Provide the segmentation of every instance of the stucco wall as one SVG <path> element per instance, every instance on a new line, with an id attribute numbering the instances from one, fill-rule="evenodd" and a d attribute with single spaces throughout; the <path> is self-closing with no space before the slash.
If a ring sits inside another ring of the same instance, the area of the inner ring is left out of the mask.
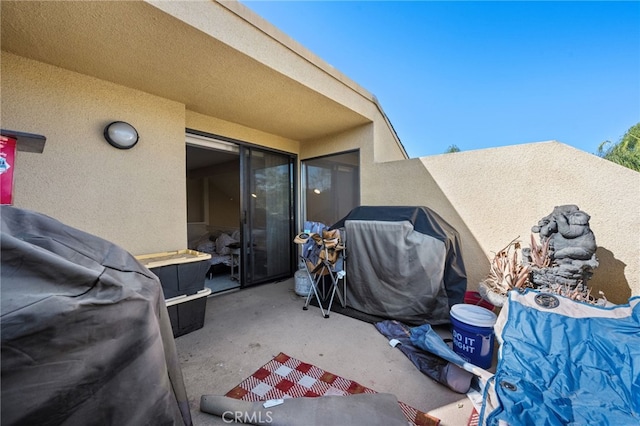
<path id="1" fill-rule="evenodd" d="M 472 291 L 477 285 L 478 277 L 485 275 L 488 270 L 489 262 L 474 234 L 449 200 L 436 181 L 419 159 L 405 160 L 375 164 L 371 167 L 365 168 L 362 174 L 362 205 L 391 205 L 426 206 L 435 212 L 456 229 L 459 234 L 462 254 L 468 279 L 468 288 Z"/>
<path id="2" fill-rule="evenodd" d="M 110 83 L 2 52 L 1 74 L 2 86 L 2 128 L 45 135 L 47 139 L 43 154 L 18 152 L 15 179 L 15 206 L 45 213 L 70 225 L 110 240 L 135 254 L 148 253 L 186 248 L 184 105 Z M 137 127 L 141 140 L 132 150 L 119 150 L 112 147 L 104 140 L 102 133 L 105 125 L 116 120 L 126 121 Z"/>
<path id="3" fill-rule="evenodd" d="M 347 106 L 351 109 L 366 116 L 371 109 L 370 100 L 372 95 L 307 49 L 256 14 L 250 9 L 238 1 L 210 1 L 188 2 L 147 1 L 151 5 L 217 39 L 239 51 L 316 91 Z"/>
<path id="4" fill-rule="evenodd" d="M 299 142 L 297 141 L 264 132 L 241 125 L 191 111 L 186 110 L 186 128 L 217 135 L 223 136 L 241 141 L 259 145 L 278 150 L 293 153 L 297 153 L 299 149 Z"/>
<path id="5" fill-rule="evenodd" d="M 300 158 L 303 159 L 316 157 L 338 152 L 342 152 L 356 149 L 360 150 L 361 172 L 365 176 L 368 168 L 375 167 L 375 162 L 401 160 L 406 158 L 403 148 L 398 142 L 392 129 L 382 113 L 377 109 L 372 112 L 373 122 L 356 127 L 340 133 L 300 143 Z M 371 108 L 376 109 L 375 104 L 371 103 Z"/>
<path id="6" fill-rule="evenodd" d="M 518 235 L 524 246 L 528 246 L 531 228 L 540 219 L 550 213 L 556 205 L 575 204 L 591 215 L 590 223 L 598 245 L 597 255 L 600 265 L 589 284 L 595 294 L 601 289 L 613 303 L 625 303 L 631 295 L 640 295 L 640 182 L 640 174 L 561 143 L 547 142 L 443 155 L 377 164 L 362 170 L 362 205 L 424 205 L 434 210 L 459 231 L 470 289 L 475 289 L 488 272 L 490 258 Z"/>
<path id="7" fill-rule="evenodd" d="M 373 139 L 375 161 L 378 162 L 401 160 L 408 158 L 408 157 L 400 141 L 395 134 L 391 124 L 381 110 L 378 110 L 374 115 L 374 119 L 373 123 L 374 127 L 374 141 Z"/>
<path id="8" fill-rule="evenodd" d="M 322 156 L 334 153 L 360 149 L 360 156 L 361 168 L 369 167 L 373 160 L 373 148 L 372 144 L 373 138 L 373 125 L 367 124 L 348 131 L 301 144 L 299 156 L 301 160 Z"/>
<path id="9" fill-rule="evenodd" d="M 529 246 L 531 227 L 553 210 L 554 206 L 574 203 L 591 216 L 590 225 L 595 235 L 598 246 L 597 254 L 600 264 L 589 284 L 595 293 L 602 290 L 607 298 L 615 303 L 625 303 L 631 295 L 640 295 L 640 174 L 598 157 L 557 142 L 545 142 L 474 151 L 462 152 L 422 158 L 422 162 L 438 184 L 462 219 L 472 231 L 488 258 L 519 236 L 525 247 Z M 474 283 L 484 278 L 485 273 L 473 277 Z"/>

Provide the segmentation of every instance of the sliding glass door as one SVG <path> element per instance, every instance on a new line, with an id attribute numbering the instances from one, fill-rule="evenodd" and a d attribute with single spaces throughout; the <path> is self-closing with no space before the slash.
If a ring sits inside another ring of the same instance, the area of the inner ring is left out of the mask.
<path id="1" fill-rule="evenodd" d="M 288 155 L 247 146 L 241 148 L 242 192 L 243 257 L 242 264 L 243 278 L 242 282 L 245 287 L 290 276 L 293 268 L 293 250 L 294 196 L 293 177 L 294 167 L 293 158 Z"/>
<path id="2" fill-rule="evenodd" d="M 360 200 L 359 151 L 351 151 L 306 160 L 302 161 L 302 174 L 303 220 L 318 222 L 331 226 L 345 216 L 354 208 L 360 205 Z"/>

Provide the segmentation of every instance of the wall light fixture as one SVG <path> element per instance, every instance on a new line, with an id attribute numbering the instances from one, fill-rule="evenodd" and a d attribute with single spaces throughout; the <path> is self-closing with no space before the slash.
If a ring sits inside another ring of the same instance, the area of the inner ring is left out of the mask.
<path id="1" fill-rule="evenodd" d="M 139 139 L 138 131 L 131 125 L 122 121 L 115 121 L 107 125 L 104 130 L 104 137 L 111 145 L 119 149 L 129 149 L 136 145 Z"/>

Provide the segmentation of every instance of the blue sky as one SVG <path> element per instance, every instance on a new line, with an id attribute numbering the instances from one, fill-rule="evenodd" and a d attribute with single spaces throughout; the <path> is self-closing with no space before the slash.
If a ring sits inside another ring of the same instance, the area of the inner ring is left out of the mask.
<path id="1" fill-rule="evenodd" d="M 599 144 L 606 140 L 617 142 L 630 127 L 640 121 L 640 2 L 566 2 L 544 1 L 535 2 L 335 1 L 240 1 L 377 97 L 411 158 L 443 153 L 453 144 L 463 151 L 547 140 L 556 140 L 594 154 Z"/>

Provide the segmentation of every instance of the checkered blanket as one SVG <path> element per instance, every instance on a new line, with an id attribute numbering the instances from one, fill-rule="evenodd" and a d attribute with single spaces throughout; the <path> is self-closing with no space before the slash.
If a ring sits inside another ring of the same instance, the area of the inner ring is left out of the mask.
<path id="1" fill-rule="evenodd" d="M 326 371 L 315 366 L 301 361 L 282 353 L 281 353 L 259 369 L 253 374 L 227 393 L 225 396 L 252 402 L 274 399 L 298 397 L 315 397 L 333 395 L 343 395 L 377 392 L 356 382 Z M 411 425 L 422 426 L 439 426 L 440 420 L 428 414 L 422 412 L 404 403 L 399 402 L 401 410 Z"/>

